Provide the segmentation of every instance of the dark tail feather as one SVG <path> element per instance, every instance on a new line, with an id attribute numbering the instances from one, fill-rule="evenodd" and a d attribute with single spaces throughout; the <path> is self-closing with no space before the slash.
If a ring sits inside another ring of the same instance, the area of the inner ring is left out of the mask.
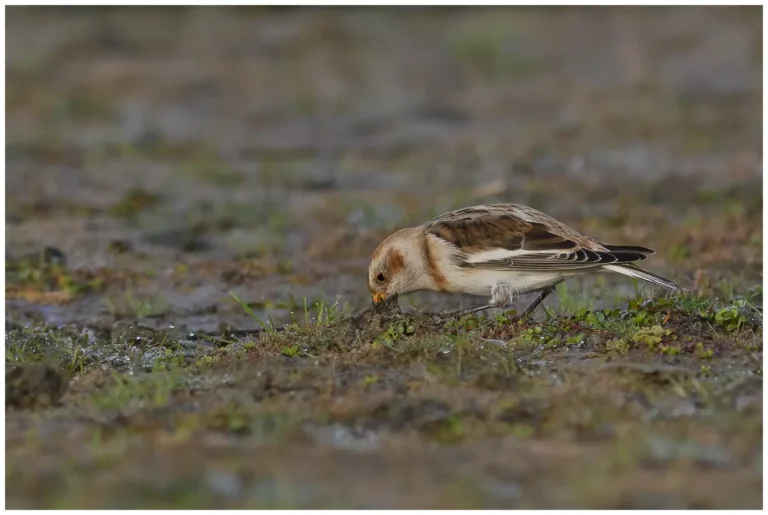
<path id="1" fill-rule="evenodd" d="M 644 280 L 657 285 L 670 289 L 675 290 L 681 293 L 684 291 L 677 284 L 663 277 L 644 270 L 634 264 L 628 263 L 623 264 L 607 265 L 603 268 L 611 271 L 631 277 Z"/>
<path id="2" fill-rule="evenodd" d="M 647 259 L 648 254 L 642 253 L 638 251 L 626 251 L 628 250 L 615 251 L 611 250 L 610 254 L 617 258 L 617 263 L 628 263 Z"/>
<path id="3" fill-rule="evenodd" d="M 619 245 L 613 245 L 609 244 L 599 243 L 601 245 L 605 248 L 612 253 L 632 253 L 641 254 L 647 256 L 655 254 L 654 250 L 639 246 Z"/>

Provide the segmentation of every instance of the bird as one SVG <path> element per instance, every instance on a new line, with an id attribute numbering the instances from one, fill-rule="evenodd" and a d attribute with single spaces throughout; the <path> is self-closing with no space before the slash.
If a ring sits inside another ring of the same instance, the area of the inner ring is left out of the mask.
<path id="1" fill-rule="evenodd" d="M 488 298 L 487 303 L 475 308 L 459 311 L 466 314 L 506 306 L 517 296 L 531 292 L 541 293 L 523 314 L 523 318 L 529 316 L 554 290 L 556 285 L 570 278 L 597 272 L 611 272 L 642 280 L 682 293 L 682 289 L 670 280 L 641 268 L 636 264 L 656 252 L 643 246 L 606 244 L 582 234 L 544 213 L 528 206 L 508 202 L 467 207 L 444 213 L 419 226 L 400 229 L 382 241 L 373 253 L 368 272 L 368 287 L 375 305 L 393 296 L 426 290 L 474 295 Z"/>

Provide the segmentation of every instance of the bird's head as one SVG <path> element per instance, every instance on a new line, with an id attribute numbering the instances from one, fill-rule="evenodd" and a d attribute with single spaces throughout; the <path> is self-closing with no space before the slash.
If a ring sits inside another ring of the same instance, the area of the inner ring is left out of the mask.
<path id="1" fill-rule="evenodd" d="M 374 253 L 368 270 L 368 285 L 374 303 L 379 303 L 396 294 L 403 294 L 422 289 L 420 277 L 423 268 L 419 264 L 419 249 L 416 240 L 417 235 L 414 229 L 403 229 L 390 236 L 381 243 Z"/>

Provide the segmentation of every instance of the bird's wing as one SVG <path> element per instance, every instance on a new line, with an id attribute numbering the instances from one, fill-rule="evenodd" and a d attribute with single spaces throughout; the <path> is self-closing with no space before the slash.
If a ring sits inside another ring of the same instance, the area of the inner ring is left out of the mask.
<path id="1" fill-rule="evenodd" d="M 559 222 L 537 211 L 520 211 L 516 206 L 498 205 L 463 209 L 440 216 L 425 225 L 427 233 L 449 244 L 455 251 L 453 258 L 456 265 L 462 268 L 549 272 L 574 271 L 616 263 L 632 262 L 644 259 L 650 251 L 639 247 L 617 247 L 614 251 L 589 238 L 583 236 Z"/>

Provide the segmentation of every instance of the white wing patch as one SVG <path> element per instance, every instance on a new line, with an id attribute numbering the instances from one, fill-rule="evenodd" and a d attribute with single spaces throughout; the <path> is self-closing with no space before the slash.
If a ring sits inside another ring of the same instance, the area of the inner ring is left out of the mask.
<path id="1" fill-rule="evenodd" d="M 515 250 L 511 250 L 499 248 L 495 248 L 467 255 L 466 263 L 481 263 L 500 260 L 529 255 L 548 255 L 555 256 L 563 253 L 561 252 L 555 253 L 550 250 L 540 251 L 529 251 L 521 249 Z"/>
<path id="2" fill-rule="evenodd" d="M 468 255 L 466 262 L 471 263 L 481 263 L 491 261 L 507 259 L 521 254 L 521 250 L 513 250 L 515 251 L 499 248 L 495 248 L 471 254 Z"/>

